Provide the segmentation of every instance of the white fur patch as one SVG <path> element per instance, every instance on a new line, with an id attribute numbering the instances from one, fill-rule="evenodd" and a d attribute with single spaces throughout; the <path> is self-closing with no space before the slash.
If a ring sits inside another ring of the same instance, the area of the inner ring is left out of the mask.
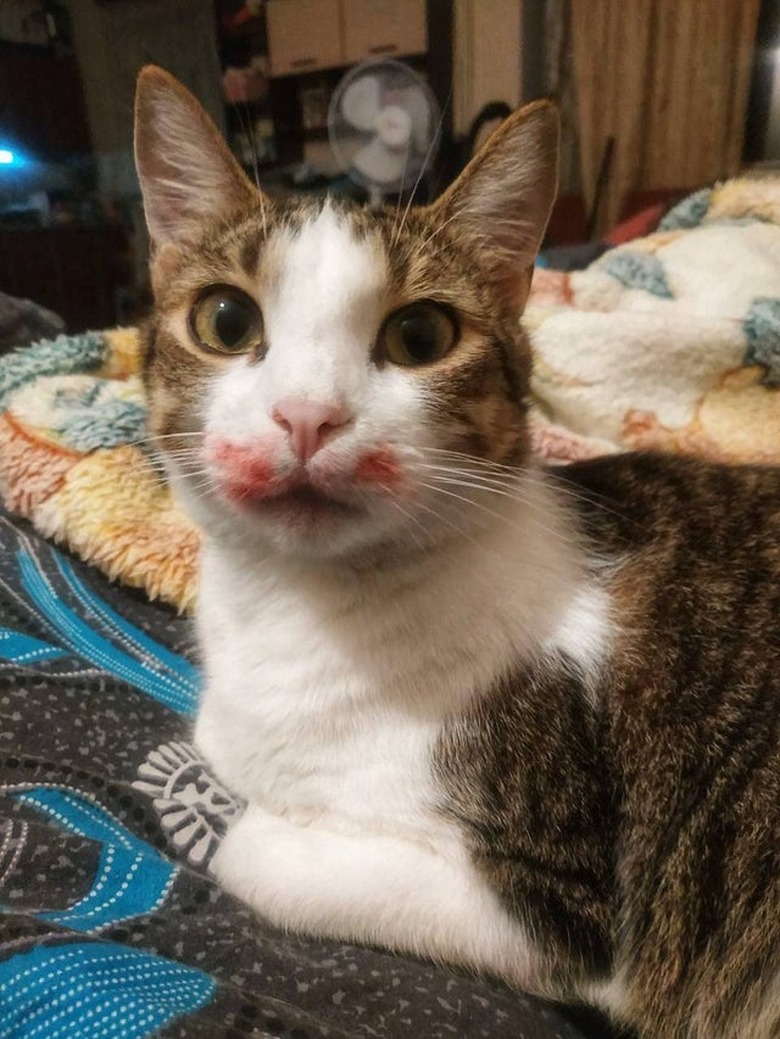
<path id="1" fill-rule="evenodd" d="M 583 583 L 575 590 L 553 634 L 546 644 L 548 650 L 562 652 L 572 660 L 581 670 L 587 686 L 594 684 L 604 660 L 606 650 L 614 635 L 615 628 L 609 595 L 603 588 L 594 583 Z"/>
<path id="2" fill-rule="evenodd" d="M 390 835 L 349 835 L 318 828 L 299 826 L 252 807 L 230 830 L 211 866 L 221 884 L 278 926 L 337 938 L 382 944 L 398 950 L 490 971 L 531 989 L 535 981 L 534 957 L 528 939 L 519 925 L 510 920 L 499 904 L 498 898 L 474 872 L 459 846 L 406 841 Z"/>
<path id="3" fill-rule="evenodd" d="M 263 366 L 274 397 L 310 397 L 324 403 L 345 405 L 355 412 L 364 401 L 368 378 L 368 359 L 385 311 L 388 274 L 385 256 L 378 239 L 358 240 L 348 222 L 328 205 L 296 235 L 283 234 L 270 243 L 266 261 L 271 270 L 284 270 L 264 288 L 262 302 L 266 331 L 270 348 Z"/>

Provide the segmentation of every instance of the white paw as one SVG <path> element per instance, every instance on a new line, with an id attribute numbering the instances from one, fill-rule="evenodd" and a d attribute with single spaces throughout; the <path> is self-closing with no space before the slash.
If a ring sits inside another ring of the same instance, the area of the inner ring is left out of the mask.
<path id="1" fill-rule="evenodd" d="M 313 901 L 318 886 L 316 846 L 320 835 L 262 811 L 253 806 L 231 826 L 210 864 L 211 872 L 223 888 L 252 907 L 257 912 L 275 925 L 293 929 L 311 929 L 316 923 L 307 918 L 306 909 Z"/>

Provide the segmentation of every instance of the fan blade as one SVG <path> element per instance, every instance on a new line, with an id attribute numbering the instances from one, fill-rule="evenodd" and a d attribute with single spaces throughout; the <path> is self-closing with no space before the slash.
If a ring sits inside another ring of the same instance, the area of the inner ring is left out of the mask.
<path id="1" fill-rule="evenodd" d="M 360 149 L 352 159 L 352 165 L 367 181 L 387 187 L 400 183 L 401 179 L 404 175 L 406 163 L 406 151 L 392 151 L 385 147 L 378 138 L 374 138 L 371 142 Z"/>
<path id="2" fill-rule="evenodd" d="M 375 76 L 365 75 L 357 78 L 347 85 L 341 99 L 341 112 L 346 121 L 360 131 L 369 132 L 373 131 L 375 122 L 380 109 L 380 82 Z"/>

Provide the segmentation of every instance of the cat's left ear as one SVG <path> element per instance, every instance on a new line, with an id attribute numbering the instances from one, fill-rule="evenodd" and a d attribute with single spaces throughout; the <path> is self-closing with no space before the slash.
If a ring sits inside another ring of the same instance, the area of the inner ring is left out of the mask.
<path id="1" fill-rule="evenodd" d="M 504 121 L 452 185 L 429 208 L 428 212 L 437 222 L 450 221 L 450 228 L 465 240 L 485 272 L 503 291 L 509 305 L 523 306 L 529 282 L 529 271 L 541 244 L 557 192 L 559 137 L 558 109 L 551 102 L 539 101 L 518 110 Z"/>
<path id="2" fill-rule="evenodd" d="M 158 249 L 168 244 L 183 244 L 198 238 L 206 222 L 258 203 L 259 195 L 229 150 L 219 131 L 195 97 L 171 75 L 156 66 L 146 66 L 140 73 L 137 84 L 135 112 L 135 145 L 136 163 L 144 201 L 144 209 L 151 239 Z"/>

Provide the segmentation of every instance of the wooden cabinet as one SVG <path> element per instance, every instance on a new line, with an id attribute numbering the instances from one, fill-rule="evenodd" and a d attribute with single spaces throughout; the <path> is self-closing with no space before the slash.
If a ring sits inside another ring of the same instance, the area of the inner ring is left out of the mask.
<path id="1" fill-rule="evenodd" d="M 373 58 L 390 57 L 424 53 L 427 49 L 426 12 L 424 0 L 342 0 L 342 12 L 344 36 L 344 62 L 350 64 Z"/>
<path id="2" fill-rule="evenodd" d="M 276 77 L 313 71 L 343 64 L 343 52 L 341 34 L 341 18 L 339 0 L 268 0 L 266 9 L 270 67 L 271 75 Z"/>
<path id="3" fill-rule="evenodd" d="M 267 0 L 267 29 L 271 75 L 275 77 L 309 72 L 357 63 L 365 59 L 421 54 L 427 51 L 426 0 Z"/>

